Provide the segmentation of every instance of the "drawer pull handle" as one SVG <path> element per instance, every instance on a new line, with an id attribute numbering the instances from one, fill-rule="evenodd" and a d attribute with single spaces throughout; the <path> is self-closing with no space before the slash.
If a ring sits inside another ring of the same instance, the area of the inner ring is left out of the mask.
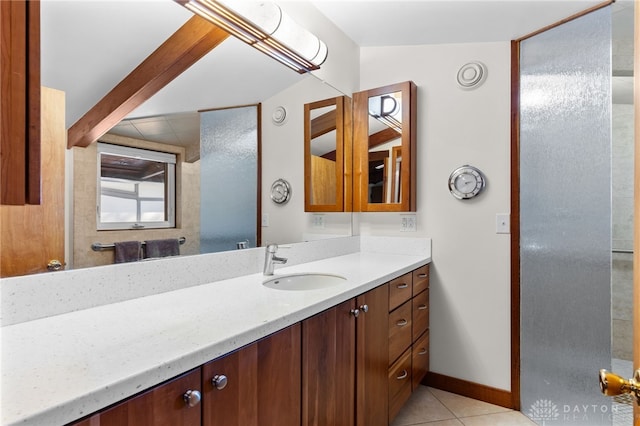
<path id="1" fill-rule="evenodd" d="M 427 309 L 427 305 L 425 304 L 421 304 L 423 305 L 419 305 L 417 309 L 420 310 L 425 310 Z"/>
<path id="2" fill-rule="evenodd" d="M 399 289 L 403 289 L 408 288 L 408 284 L 406 283 L 401 283 L 403 284 L 398 284 L 397 287 Z"/>
<path id="3" fill-rule="evenodd" d="M 400 327 L 404 326 L 408 324 L 408 321 L 405 319 L 401 319 L 396 322 L 396 325 Z"/>
<path id="4" fill-rule="evenodd" d="M 428 275 L 425 273 L 420 273 L 422 274 L 418 274 L 418 278 L 426 278 Z"/>
<path id="5" fill-rule="evenodd" d="M 408 377 L 408 373 L 406 369 L 405 370 L 404 369 L 398 377 L 397 375 L 397 380 L 402 380 Z"/>
<path id="6" fill-rule="evenodd" d="M 425 355 L 427 353 L 427 349 L 426 348 L 422 348 L 418 353 L 418 355 Z"/>

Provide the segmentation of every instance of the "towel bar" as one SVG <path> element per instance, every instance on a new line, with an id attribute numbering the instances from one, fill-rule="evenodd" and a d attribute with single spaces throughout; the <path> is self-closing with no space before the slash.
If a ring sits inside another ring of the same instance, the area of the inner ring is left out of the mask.
<path id="1" fill-rule="evenodd" d="M 115 248 L 115 244 L 113 243 L 109 243 L 105 244 L 101 243 L 92 243 L 91 247 L 93 251 L 99 251 L 110 250 Z M 178 240 L 180 245 L 184 244 L 186 240 L 186 238 L 181 236 Z M 142 246 L 146 246 L 144 242 L 141 242 Z"/>

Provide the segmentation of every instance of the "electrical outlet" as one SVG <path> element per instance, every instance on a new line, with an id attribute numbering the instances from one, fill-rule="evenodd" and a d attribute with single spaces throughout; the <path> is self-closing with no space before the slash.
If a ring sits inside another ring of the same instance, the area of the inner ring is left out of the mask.
<path id="1" fill-rule="evenodd" d="M 314 214 L 312 218 L 312 224 L 314 228 L 318 228 L 323 229 L 325 228 L 325 219 L 324 214 Z"/>
<path id="2" fill-rule="evenodd" d="M 416 232 L 417 228 L 417 222 L 416 215 L 401 215 L 401 226 L 400 231 L 403 232 Z"/>
<path id="3" fill-rule="evenodd" d="M 263 213 L 262 215 L 261 226 L 264 227 L 269 227 L 269 214 L 267 213 Z"/>

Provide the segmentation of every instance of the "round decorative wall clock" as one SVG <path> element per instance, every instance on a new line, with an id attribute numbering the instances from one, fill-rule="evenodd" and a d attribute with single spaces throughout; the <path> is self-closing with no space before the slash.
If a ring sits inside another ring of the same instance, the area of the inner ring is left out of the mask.
<path id="1" fill-rule="evenodd" d="M 486 181 L 482 172 L 475 167 L 468 165 L 463 165 L 453 171 L 449 177 L 448 185 L 451 193 L 455 198 L 462 200 L 468 200 L 480 194 L 486 185 Z"/>
<path id="2" fill-rule="evenodd" d="M 288 181 L 282 179 L 278 179 L 271 185 L 271 192 L 270 196 L 273 201 L 278 204 L 284 204 L 290 199 L 291 195 L 291 187 Z"/>

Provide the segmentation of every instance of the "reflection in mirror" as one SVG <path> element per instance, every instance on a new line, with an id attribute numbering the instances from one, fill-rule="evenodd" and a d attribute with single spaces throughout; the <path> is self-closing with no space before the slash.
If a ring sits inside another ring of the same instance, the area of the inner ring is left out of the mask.
<path id="1" fill-rule="evenodd" d="M 402 135 L 402 92 L 396 92 L 377 96 L 369 97 L 369 175 L 368 194 L 367 198 L 369 203 L 400 203 L 400 184 L 401 180 L 400 171 Z"/>
<path id="2" fill-rule="evenodd" d="M 111 229 L 170 228 L 175 226 L 175 171 L 176 155 L 172 154 L 108 144 L 98 143 L 98 154 L 99 172 L 98 179 L 99 193 L 97 199 L 97 226 L 98 230 Z"/>
<path id="3" fill-rule="evenodd" d="M 208 253 L 232 250 L 238 247 L 246 248 L 259 246 L 261 242 L 259 220 L 262 211 L 258 202 L 261 196 L 260 179 L 260 160 L 258 156 L 260 149 L 260 105 L 221 109 L 201 112 L 200 159 L 200 180 L 206 187 L 200 194 L 200 253 Z"/>
<path id="4" fill-rule="evenodd" d="M 413 82 L 405 82 L 361 92 L 354 94 L 354 159 L 356 179 L 354 201 L 355 211 L 415 211 L 416 207 L 415 167 L 416 161 L 416 118 L 417 88 Z"/>
<path id="5" fill-rule="evenodd" d="M 350 131 L 350 98 L 343 96 L 305 104 L 305 211 L 317 212 L 322 211 L 349 211 L 351 206 L 350 191 L 344 191 L 351 186 L 350 181 L 345 183 L 345 178 L 349 179 L 351 166 Z"/>

